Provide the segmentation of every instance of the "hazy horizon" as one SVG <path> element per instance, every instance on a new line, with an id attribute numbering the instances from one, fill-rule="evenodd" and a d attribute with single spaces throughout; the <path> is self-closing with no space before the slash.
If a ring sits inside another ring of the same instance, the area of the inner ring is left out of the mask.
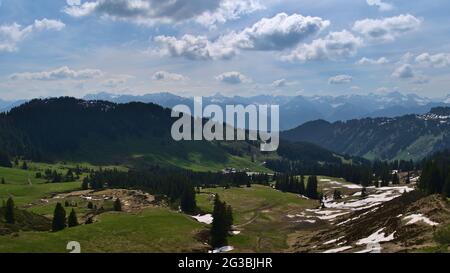
<path id="1" fill-rule="evenodd" d="M 151 0 L 128 1 L 82 0 L 50 1 L 2 0 L 0 6 L 0 98 L 9 100 L 42 97 L 69 96 L 81 97 L 87 94 L 105 91 L 117 94 L 139 95 L 164 91 L 183 96 L 210 96 L 219 92 L 225 96 L 240 95 L 246 97 L 263 94 L 308 96 L 380 93 L 394 91 L 417 94 L 422 97 L 441 98 L 449 94 L 450 75 L 450 19 L 445 11 L 450 9 L 449 1 L 417 1 L 413 3 L 395 0 L 372 1 L 362 0 L 328 1 L 260 0 L 239 0 L 189 1 L 178 0 L 168 4 Z"/>

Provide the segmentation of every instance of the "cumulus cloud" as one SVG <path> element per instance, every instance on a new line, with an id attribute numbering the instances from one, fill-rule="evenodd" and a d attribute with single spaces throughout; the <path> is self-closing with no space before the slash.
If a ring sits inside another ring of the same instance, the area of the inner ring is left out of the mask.
<path id="1" fill-rule="evenodd" d="M 67 6 L 62 10 L 67 14 L 74 17 L 82 17 L 92 15 L 97 15 L 115 20 L 121 20 L 133 22 L 138 24 L 151 25 L 158 23 L 171 23 L 184 21 L 192 19 L 201 24 L 210 26 L 219 23 L 223 23 L 228 20 L 232 20 L 240 18 L 240 16 L 251 13 L 264 8 L 259 0 L 155 0 L 102 0 L 88 1 L 84 2 L 73 0 L 67 0 Z"/>
<path id="2" fill-rule="evenodd" d="M 223 59 L 229 59 L 237 53 L 236 49 L 221 41 L 212 42 L 205 36 L 195 36 L 186 34 L 179 39 L 172 36 L 158 36 L 154 38 L 154 42 L 160 45 L 158 52 L 163 55 L 168 55 L 174 57 L 184 57 L 191 60 Z"/>
<path id="3" fill-rule="evenodd" d="M 251 82 L 251 79 L 250 79 L 246 76 L 240 73 L 240 72 L 233 71 L 231 72 L 227 72 L 216 76 L 216 80 L 223 82 L 223 83 L 237 85 L 235 84 L 247 83 Z"/>
<path id="4" fill-rule="evenodd" d="M 413 78 L 415 77 L 415 73 L 411 65 L 409 64 L 403 64 L 401 65 L 395 69 L 392 75 L 392 76 L 396 78 L 403 79 Z"/>
<path id="5" fill-rule="evenodd" d="M 202 14 L 196 18 L 196 22 L 206 26 L 212 27 L 219 23 L 222 24 L 230 20 L 235 20 L 240 18 L 241 16 L 253 13 L 254 12 L 265 9 L 265 7 L 261 4 L 259 0 L 222 0 L 219 7 L 216 11 L 207 11 Z"/>
<path id="6" fill-rule="evenodd" d="M 35 20 L 33 24 L 23 27 L 17 23 L 0 25 L 0 52 L 3 51 L 10 52 L 17 51 L 18 47 L 18 44 L 27 38 L 35 32 L 52 31 L 58 31 L 62 30 L 65 26 L 65 24 L 58 20 L 50 20 L 45 18 L 41 20 Z"/>
<path id="7" fill-rule="evenodd" d="M 256 50 L 281 50 L 295 46 L 300 42 L 316 34 L 320 31 L 329 26 L 330 22 L 319 17 L 301 16 L 303 15 L 295 14 L 289 15 L 285 13 L 280 13 L 271 18 L 263 18 L 252 26 L 244 29 L 244 30 L 238 33 L 233 33 L 229 34 L 224 38 L 236 47 L 241 49 Z"/>
<path id="8" fill-rule="evenodd" d="M 410 14 L 403 14 L 398 16 L 380 19 L 366 19 L 355 22 L 353 26 L 353 30 L 363 35 L 368 39 L 372 41 L 379 42 L 389 42 L 394 40 L 401 35 L 418 29 L 423 21 Z"/>
<path id="9" fill-rule="evenodd" d="M 188 78 L 180 74 L 172 73 L 165 71 L 158 71 L 154 73 L 152 79 L 156 81 L 180 81 L 187 80 Z"/>
<path id="10" fill-rule="evenodd" d="M 388 59 L 384 57 L 380 57 L 379 59 L 373 59 L 364 57 L 360 59 L 356 64 L 360 65 L 364 65 L 368 64 L 373 65 L 382 65 L 390 63 Z"/>
<path id="11" fill-rule="evenodd" d="M 337 75 L 333 77 L 331 77 L 329 78 L 328 83 L 331 84 L 347 84 L 352 82 L 353 81 L 353 77 L 349 75 Z"/>
<path id="12" fill-rule="evenodd" d="M 373 6 L 377 7 L 380 11 L 389 11 L 394 9 L 394 6 L 392 4 L 385 2 L 384 2 L 381 0 L 366 0 L 366 1 L 369 6 Z"/>
<path id="13" fill-rule="evenodd" d="M 46 81 L 59 80 L 70 79 L 79 80 L 90 79 L 100 77 L 104 74 L 101 70 L 93 69 L 73 70 L 66 66 L 64 66 L 54 70 L 37 72 L 28 72 L 12 74 L 9 79 L 16 80 L 42 80 Z"/>
<path id="14" fill-rule="evenodd" d="M 448 53 L 440 53 L 432 55 L 432 54 L 427 53 L 423 53 L 416 57 L 415 60 L 417 63 L 428 66 L 439 68 L 450 66 L 450 54 Z"/>
<path id="15" fill-rule="evenodd" d="M 335 60 L 355 55 L 359 47 L 363 46 L 363 40 L 360 38 L 355 36 L 347 30 L 344 30 L 340 32 L 331 32 L 324 38 L 314 40 L 311 44 L 302 44 L 294 50 L 288 55 L 282 57 L 283 60 L 294 62 L 294 61 L 305 62 L 315 60 L 325 60 L 323 59 Z"/>
<path id="16" fill-rule="evenodd" d="M 295 46 L 300 42 L 316 34 L 329 25 L 329 21 L 316 17 L 303 16 L 298 14 L 288 15 L 284 13 L 280 13 L 271 18 L 263 18 L 250 27 L 246 28 L 239 32 L 231 32 L 218 38 L 212 42 L 205 36 L 201 36 L 185 35 L 180 38 L 169 36 L 157 36 L 154 40 L 160 47 L 159 52 L 163 54 L 175 57 L 185 57 L 189 59 L 228 59 L 233 57 L 241 50 L 275 51 L 280 51 Z"/>

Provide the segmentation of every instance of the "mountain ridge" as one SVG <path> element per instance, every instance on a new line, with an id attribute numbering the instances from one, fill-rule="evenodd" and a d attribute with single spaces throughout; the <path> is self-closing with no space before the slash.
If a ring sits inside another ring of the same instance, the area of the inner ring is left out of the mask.
<path id="1" fill-rule="evenodd" d="M 345 121 L 338 121 L 333 123 L 322 120 L 308 122 L 293 129 L 285 131 L 281 133 L 281 138 L 291 141 L 304 141 L 314 143 L 333 151 L 371 159 L 393 160 L 394 159 L 419 160 L 433 153 L 450 147 L 450 107 L 437 107 L 424 114 L 418 115 L 411 114 L 393 118 L 372 118 L 356 119 Z"/>

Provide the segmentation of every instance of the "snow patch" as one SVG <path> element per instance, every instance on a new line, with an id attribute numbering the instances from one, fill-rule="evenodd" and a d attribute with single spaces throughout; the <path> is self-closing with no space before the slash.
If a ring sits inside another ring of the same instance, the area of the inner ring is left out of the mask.
<path id="1" fill-rule="evenodd" d="M 360 245 L 366 245 L 379 243 L 384 242 L 388 242 L 394 240 L 394 236 L 396 232 L 394 232 L 388 236 L 385 236 L 385 232 L 382 231 L 386 228 L 382 228 L 377 231 L 366 238 L 361 239 L 355 244 Z"/>
<path id="2" fill-rule="evenodd" d="M 232 246 L 222 246 L 224 247 L 214 249 L 214 250 L 208 252 L 211 253 L 222 253 L 231 251 L 235 248 Z"/>
<path id="3" fill-rule="evenodd" d="M 213 220 L 213 218 L 211 214 L 206 214 L 202 216 L 201 215 L 193 216 L 191 216 L 199 222 L 207 224 L 212 224 Z"/>
<path id="4" fill-rule="evenodd" d="M 405 220 L 410 220 L 405 224 L 408 225 L 414 224 L 418 222 L 423 222 L 431 226 L 436 226 L 440 224 L 438 223 L 433 221 L 428 218 L 422 214 L 413 214 L 406 216 L 402 219 Z"/>
<path id="5" fill-rule="evenodd" d="M 322 253 L 337 253 L 353 248 L 350 246 L 346 246 L 338 248 L 328 250 Z"/>

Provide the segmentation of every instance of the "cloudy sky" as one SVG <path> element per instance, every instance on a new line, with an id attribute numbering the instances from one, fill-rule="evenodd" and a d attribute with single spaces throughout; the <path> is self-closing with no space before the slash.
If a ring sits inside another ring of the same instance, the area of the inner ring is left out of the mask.
<path id="1" fill-rule="evenodd" d="M 11 99 L 68 95 L 80 97 L 86 94 L 104 91 L 113 93 L 140 94 L 166 91 L 186 96 L 216 94 L 250 96 L 260 94 L 289 95 L 334 95 L 397 91 L 431 97 L 446 96 L 450 91 L 450 2 L 446 0 L 338 0 L 99 0 L 0 0 L 0 99 Z"/>

